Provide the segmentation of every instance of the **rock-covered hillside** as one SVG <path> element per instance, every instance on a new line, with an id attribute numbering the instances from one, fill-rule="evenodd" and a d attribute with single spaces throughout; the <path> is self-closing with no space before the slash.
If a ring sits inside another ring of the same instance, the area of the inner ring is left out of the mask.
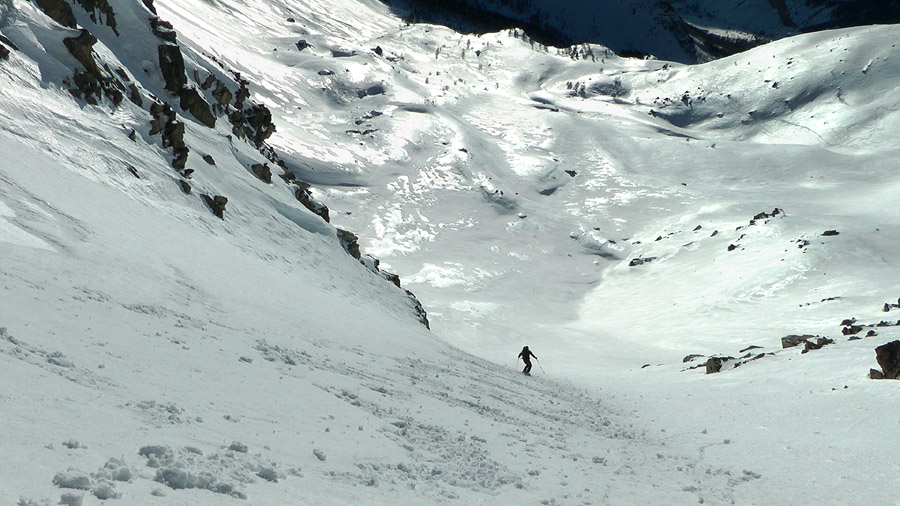
<path id="1" fill-rule="evenodd" d="M 309 184 L 296 176 L 266 142 L 276 130 L 270 109 L 251 97 L 250 81 L 223 62 L 181 44 L 172 24 L 158 16 L 152 1 L 132 2 L 41 0 L 33 4 L 8 1 L 1 6 L 3 37 L 0 41 L 9 76 L 29 60 L 38 67 L 40 86 L 65 89 L 81 104 L 107 114 L 121 126 L 120 138 L 108 141 L 120 144 L 124 137 L 136 145 L 134 151 L 152 151 L 154 156 L 136 161 L 116 161 L 108 170 L 137 179 L 152 177 L 169 179 L 181 192 L 194 198 L 194 208 L 206 206 L 215 216 L 225 220 L 230 207 L 240 206 L 245 193 L 254 193 L 254 187 L 265 186 L 281 209 L 295 207 L 292 201 L 327 223 L 330 219 L 328 207 L 312 198 Z M 400 287 L 399 276 L 378 270 L 377 261 L 362 258 L 354 233 L 334 228 L 335 244 L 379 275 Z M 220 186 L 221 172 L 241 171 L 256 177 L 244 186 L 227 189 Z M 425 311 L 412 294 L 408 292 L 412 312 L 427 326 Z M 301 226 L 324 227 L 304 224 L 311 219 L 294 217 L 305 212 L 293 209 L 282 213 Z M 162 162 L 172 167 L 170 174 L 158 174 Z M 29 128 L 10 113 L 10 122 L 21 128 Z M 70 134 L 79 137 L 77 126 Z"/>

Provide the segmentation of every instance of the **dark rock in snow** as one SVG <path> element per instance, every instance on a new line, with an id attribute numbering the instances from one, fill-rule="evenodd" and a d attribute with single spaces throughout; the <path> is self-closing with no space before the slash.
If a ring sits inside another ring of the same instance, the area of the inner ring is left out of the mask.
<path id="1" fill-rule="evenodd" d="M 6 42 L 6 41 L 5 37 L 0 36 L 0 49 L 0 60 L 7 60 L 9 56 L 10 52 L 7 48 L 2 44 Z"/>
<path id="2" fill-rule="evenodd" d="M 295 198 L 309 210 L 318 215 L 326 222 L 330 222 L 329 209 L 324 205 L 313 200 L 308 190 L 295 181 L 298 185 L 295 191 Z"/>
<path id="3" fill-rule="evenodd" d="M 98 12 L 105 20 L 105 24 L 110 27 L 115 34 L 119 36 L 115 14 L 108 0 L 75 0 L 75 2 L 81 5 L 89 15 L 92 22 L 97 23 L 98 21 Z"/>
<path id="4" fill-rule="evenodd" d="M 811 340 L 816 338 L 816 336 L 810 335 L 789 335 L 781 338 L 782 349 L 784 349 L 797 346 L 805 343 Z"/>
<path id="5" fill-rule="evenodd" d="M 876 360 L 882 369 L 881 373 L 884 377 L 879 379 L 900 379 L 900 340 L 896 340 L 875 348 Z"/>
<path id="6" fill-rule="evenodd" d="M 202 158 L 207 164 L 214 166 L 216 165 L 214 158 L 209 154 L 205 154 Z"/>
<path id="7" fill-rule="evenodd" d="M 181 88 L 179 92 L 180 102 L 180 107 L 191 114 L 195 118 L 209 128 L 214 128 L 216 121 L 215 116 L 211 113 L 209 105 L 203 97 L 194 87 L 189 88 Z"/>
<path id="8" fill-rule="evenodd" d="M 172 167 L 178 171 L 182 171 L 185 169 L 188 156 L 190 150 L 186 147 L 182 147 L 180 148 L 173 148 L 174 157 L 172 161 Z"/>
<path id="9" fill-rule="evenodd" d="M 35 3 L 46 15 L 64 27 L 73 28 L 77 28 L 77 22 L 71 7 L 65 0 L 36 0 Z"/>
<path id="10" fill-rule="evenodd" d="M 629 266 L 638 266 L 652 261 L 657 257 L 645 257 L 643 258 L 635 258 L 630 261 Z"/>
<path id="11" fill-rule="evenodd" d="M 179 46 L 171 44 L 164 44 L 157 47 L 160 67 L 165 83 L 165 89 L 174 93 L 178 93 L 187 83 L 187 77 L 185 71 L 184 60 Z"/>
<path id="12" fill-rule="evenodd" d="M 210 196 L 204 193 L 203 198 L 204 200 L 211 209 L 214 215 L 224 220 L 224 213 L 228 200 L 226 197 L 220 195 Z"/>
<path id="13" fill-rule="evenodd" d="M 706 374 L 711 374 L 720 372 L 725 362 L 734 358 L 732 357 L 711 357 L 707 360 L 706 367 Z"/>
<path id="14" fill-rule="evenodd" d="M 702 357 L 704 355 L 696 354 L 689 354 L 683 358 L 683 363 L 685 363 L 693 361 L 694 359 Z"/>
<path id="15" fill-rule="evenodd" d="M 93 56 L 92 51 L 93 46 L 98 42 L 98 39 L 85 29 L 82 29 L 78 36 L 63 39 L 64 44 L 72 55 L 78 60 L 89 74 L 96 76 L 100 75 L 100 70 Z"/>
<path id="16" fill-rule="evenodd" d="M 255 176 L 269 185 L 272 181 L 272 174 L 268 164 L 254 164 L 250 167 Z"/>
<path id="17" fill-rule="evenodd" d="M 182 191 L 186 194 L 190 194 L 192 189 L 190 184 L 187 181 L 183 180 L 179 180 L 179 185 Z"/>
<path id="18" fill-rule="evenodd" d="M 374 85 L 364 90 L 357 91 L 358 98 L 363 98 L 368 96 L 381 95 L 386 92 L 384 86 L 380 85 Z"/>
<path id="19" fill-rule="evenodd" d="M 337 236 L 345 250 L 349 254 L 354 258 L 358 260 L 361 258 L 361 255 L 358 243 L 358 236 L 348 231 L 341 229 L 337 229 Z"/>
<path id="20" fill-rule="evenodd" d="M 852 335 L 857 334 L 862 331 L 863 327 L 855 325 L 851 325 L 842 329 L 842 334 L 845 335 Z"/>
<path id="21" fill-rule="evenodd" d="M 177 41 L 177 34 L 170 23 L 157 17 L 152 17 L 150 20 L 151 31 L 160 39 L 173 44 Z"/>
<path id="22" fill-rule="evenodd" d="M 835 236 L 839 235 L 839 232 L 836 230 L 828 230 L 824 232 L 823 231 L 822 236 Z"/>
<path id="23" fill-rule="evenodd" d="M 824 338 L 816 338 L 815 342 L 810 341 L 806 341 L 804 345 L 804 350 L 800 353 L 806 353 L 810 351 L 820 349 L 825 346 L 834 343 L 834 339 Z"/>

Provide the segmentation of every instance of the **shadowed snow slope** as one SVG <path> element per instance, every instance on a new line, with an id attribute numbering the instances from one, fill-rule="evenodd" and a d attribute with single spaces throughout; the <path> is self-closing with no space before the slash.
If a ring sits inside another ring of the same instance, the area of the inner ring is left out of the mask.
<path id="1" fill-rule="evenodd" d="M 115 20 L 72 3 L 77 25 L 95 34 L 100 93 L 62 41 L 81 33 L 52 20 L 31 2 L 0 0 L 0 115 L 0 433 L 3 441 L 0 504 L 72 504 L 387 504 L 871 504 L 899 494 L 895 452 L 897 382 L 868 380 L 876 346 L 900 338 L 900 236 L 898 163 L 900 27 L 867 27 L 802 35 L 699 66 L 619 58 L 600 45 L 548 49 L 516 31 L 470 36 L 432 25 L 406 25 L 376 1 L 157 1 L 158 20 L 142 2 L 109 1 Z M 178 93 L 161 64 L 160 38 L 186 61 Z M 513 370 L 515 354 L 527 343 L 540 358 L 532 378 Z M 835 340 L 820 349 L 780 348 L 788 333 Z M 405 288 L 414 291 L 427 309 L 433 332 L 426 331 Z M 355 232 L 366 256 L 358 263 L 338 227 Z M 217 218 L 201 195 L 228 197 L 223 219 Z M 185 97 L 192 88 L 205 100 L 214 125 Z M 729 357 L 718 374 L 703 375 L 712 356 Z M 386 281 L 376 265 L 400 273 L 404 290 Z M 176 168 L 179 139 L 190 149 L 185 167 Z M 261 165 L 284 171 L 267 183 Z M 277 129 L 265 137 L 267 111 Z M 331 209 L 328 223 L 316 201 Z"/>

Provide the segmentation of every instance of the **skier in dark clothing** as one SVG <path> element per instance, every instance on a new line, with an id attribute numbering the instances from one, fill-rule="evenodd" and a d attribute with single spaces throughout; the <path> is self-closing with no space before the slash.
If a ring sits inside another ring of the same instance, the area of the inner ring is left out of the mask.
<path id="1" fill-rule="evenodd" d="M 524 374 L 529 375 L 532 368 L 531 357 L 537 359 L 536 355 L 535 355 L 529 350 L 528 346 L 524 346 L 518 357 L 524 361 L 525 365 L 523 372 Z"/>

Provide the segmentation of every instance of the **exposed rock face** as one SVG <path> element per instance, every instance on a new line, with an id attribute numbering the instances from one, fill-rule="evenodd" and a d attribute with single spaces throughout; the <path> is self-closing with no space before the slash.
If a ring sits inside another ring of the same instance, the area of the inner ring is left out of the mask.
<path id="1" fill-rule="evenodd" d="M 313 200 L 309 192 L 301 186 L 297 186 L 295 190 L 295 198 L 308 209 L 314 213 L 322 217 L 326 222 L 330 222 L 329 211 L 326 206 Z"/>
<path id="2" fill-rule="evenodd" d="M 900 340 L 887 343 L 875 349 L 876 356 L 876 360 L 883 370 L 879 371 L 872 369 L 869 376 L 875 379 L 900 379 Z"/>
<path id="3" fill-rule="evenodd" d="M 87 30 L 82 29 L 77 37 L 71 37 L 63 39 L 64 44 L 72 55 L 79 61 L 88 73 L 95 75 L 99 74 L 100 70 L 92 54 L 92 48 L 99 40 Z"/>
<path id="4" fill-rule="evenodd" d="M 857 334 L 863 330 L 862 326 L 855 325 L 851 325 L 842 329 L 842 334 L 845 335 L 853 335 Z"/>
<path id="5" fill-rule="evenodd" d="M 815 342 L 810 341 L 806 341 L 804 345 L 804 349 L 801 353 L 806 353 L 810 351 L 820 349 L 825 346 L 834 343 L 833 339 L 818 337 L 820 338 L 816 338 Z"/>
<path id="6" fill-rule="evenodd" d="M 361 255 L 358 243 L 358 236 L 348 231 L 341 229 L 337 229 L 337 236 L 345 250 L 354 258 L 358 260 L 361 258 Z"/>
<path id="7" fill-rule="evenodd" d="M 226 197 L 220 195 L 210 196 L 204 193 L 203 198 L 207 204 L 208 204 L 214 215 L 224 220 L 224 213 L 228 200 Z"/>
<path id="8" fill-rule="evenodd" d="M 711 374 L 720 372 L 725 362 L 732 359 L 732 357 L 711 357 L 707 360 L 706 367 L 706 374 Z"/>
<path id="9" fill-rule="evenodd" d="M 258 178 L 267 184 L 271 184 L 272 180 L 272 176 L 271 171 L 268 164 L 252 164 L 251 169 L 254 174 Z"/>
<path id="10" fill-rule="evenodd" d="M 172 44 L 163 44 L 158 47 L 158 53 L 160 68 L 166 84 L 165 89 L 174 93 L 178 93 L 187 83 L 183 56 L 179 46 Z"/>
<path id="11" fill-rule="evenodd" d="M 407 295 L 413 303 L 413 308 L 416 315 L 418 319 L 426 328 L 430 330 L 430 324 L 428 320 L 426 311 L 419 300 L 415 296 L 410 290 L 405 290 Z"/>
<path id="12" fill-rule="evenodd" d="M 781 339 L 782 348 L 784 349 L 797 346 L 808 342 L 816 338 L 816 336 L 810 335 L 789 335 L 782 338 Z"/>
<path id="13" fill-rule="evenodd" d="M 194 88 L 186 88 L 181 88 L 179 93 L 180 99 L 180 107 L 191 114 L 195 118 L 209 128 L 214 128 L 216 121 L 215 116 L 211 113 L 209 104 L 204 99 L 200 93 Z"/>
<path id="14" fill-rule="evenodd" d="M 117 29 L 117 25 L 114 12 L 107 0 L 76 0 L 89 14 L 90 18 L 94 23 L 98 23 L 98 12 L 105 20 L 105 24 L 111 28 L 116 35 L 120 35 Z"/>
<path id="15" fill-rule="evenodd" d="M 14 50 L 19 51 L 18 47 L 11 41 L 0 33 L 0 59 L 7 59 L 10 53 L 8 49 L 4 45 Z"/>
<path id="16" fill-rule="evenodd" d="M 124 93 L 129 91 L 131 100 L 138 104 L 142 103 L 139 92 L 134 84 L 130 80 L 124 70 L 118 68 L 115 75 L 106 64 L 101 68 L 94 57 L 92 48 L 98 41 L 96 37 L 87 30 L 82 29 L 78 36 L 63 39 L 63 43 L 76 60 L 84 67 L 85 71 L 75 70 L 72 78 L 64 83 L 70 85 L 69 90 L 72 95 L 91 104 L 97 104 L 105 97 L 112 101 L 114 105 L 118 106 L 124 98 Z"/>
<path id="17" fill-rule="evenodd" d="M 152 17 L 150 20 L 151 31 L 159 38 L 170 43 L 175 44 L 177 39 L 177 35 L 170 23 L 157 17 Z"/>
<path id="18" fill-rule="evenodd" d="M 35 3 L 40 9 L 52 19 L 61 25 L 70 28 L 77 28 L 77 22 L 71 7 L 65 0 L 36 0 Z"/>

